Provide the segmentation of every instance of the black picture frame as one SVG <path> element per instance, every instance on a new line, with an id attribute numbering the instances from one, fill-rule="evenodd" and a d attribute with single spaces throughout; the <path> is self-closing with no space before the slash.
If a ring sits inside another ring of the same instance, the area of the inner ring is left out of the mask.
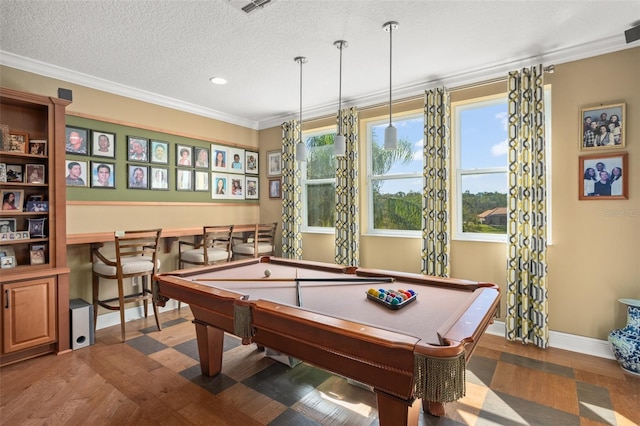
<path id="1" fill-rule="evenodd" d="M 116 134 L 109 132 L 97 130 L 91 130 L 91 137 L 92 141 L 91 146 L 91 155 L 96 157 L 116 158 Z"/>
<path id="2" fill-rule="evenodd" d="M 148 189 L 148 166 L 146 166 L 135 164 L 127 164 L 127 189 Z M 142 175 L 139 174 L 141 170 Z"/>
<path id="3" fill-rule="evenodd" d="M 245 199 L 250 200 L 258 200 L 260 191 L 259 190 L 259 176 L 246 176 L 245 183 Z"/>
<path id="4" fill-rule="evenodd" d="M 170 154 L 169 149 L 169 144 L 168 142 L 152 139 L 150 141 L 150 162 L 154 164 L 162 164 L 169 165 L 169 158 Z"/>
<path id="5" fill-rule="evenodd" d="M 169 191 L 169 169 L 162 167 L 155 167 L 151 166 L 150 169 L 150 177 L 151 175 L 150 184 L 150 190 L 160 190 Z"/>
<path id="6" fill-rule="evenodd" d="M 89 129 L 80 127 L 66 125 L 66 140 L 65 151 L 67 154 L 78 155 L 82 155 L 87 156 L 89 153 Z"/>
<path id="7" fill-rule="evenodd" d="M 259 173 L 259 154 L 257 151 L 253 151 L 245 150 L 245 174 L 258 175 Z"/>
<path id="8" fill-rule="evenodd" d="M 176 169 L 176 191 L 193 191 L 193 170 L 185 169 Z"/>
<path id="9" fill-rule="evenodd" d="M 44 238 L 46 235 L 45 230 L 45 226 L 46 218 L 28 218 L 28 231 L 31 238 Z"/>
<path id="10" fill-rule="evenodd" d="M 100 161 L 91 161 L 91 188 L 100 188 L 115 189 L 116 185 L 116 167 L 115 163 L 104 162 Z M 104 171 L 108 168 L 108 177 L 105 183 L 104 179 L 105 175 Z"/>
<path id="11" fill-rule="evenodd" d="M 127 157 L 128 161 L 137 162 L 142 163 L 149 162 L 149 140 L 146 138 L 135 136 L 127 135 Z"/>
<path id="12" fill-rule="evenodd" d="M 210 164 L 210 152 L 208 148 L 200 147 L 194 147 L 194 164 L 195 168 L 200 169 L 208 169 Z"/>
<path id="13" fill-rule="evenodd" d="M 193 147 L 186 145 L 176 144 L 176 167 L 193 167 Z"/>
<path id="14" fill-rule="evenodd" d="M 194 188 L 196 192 L 208 192 L 210 184 L 209 185 L 210 175 L 210 171 L 195 170 L 194 183 Z"/>

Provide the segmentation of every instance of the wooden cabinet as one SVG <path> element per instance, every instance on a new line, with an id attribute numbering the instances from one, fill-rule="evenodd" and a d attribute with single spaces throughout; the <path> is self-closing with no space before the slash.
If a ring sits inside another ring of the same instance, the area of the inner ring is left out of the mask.
<path id="1" fill-rule="evenodd" d="M 0 87 L 0 122 L 3 136 L 0 142 L 0 189 L 3 199 L 0 220 L 0 282 L 2 288 L 2 299 L 0 365 L 4 365 L 42 354 L 69 351 L 69 270 L 66 264 L 65 112 L 69 101 L 36 95 Z"/>

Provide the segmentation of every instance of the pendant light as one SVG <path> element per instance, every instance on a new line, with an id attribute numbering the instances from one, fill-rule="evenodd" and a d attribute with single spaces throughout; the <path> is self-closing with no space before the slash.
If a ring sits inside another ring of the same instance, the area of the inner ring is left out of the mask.
<path id="1" fill-rule="evenodd" d="M 299 137 L 296 146 L 295 159 L 299 162 L 305 162 L 307 153 L 306 150 L 306 146 L 302 139 L 302 65 L 307 62 L 307 58 L 301 56 L 293 59 L 300 64 L 300 95 L 299 128 Z"/>
<path id="2" fill-rule="evenodd" d="M 340 51 L 340 52 L 339 95 L 338 124 L 336 137 L 334 139 L 334 156 L 339 157 L 345 156 L 346 146 L 346 142 L 345 137 L 342 133 L 341 101 L 342 73 L 342 49 L 348 47 L 348 42 L 344 40 L 339 40 L 334 42 L 334 44 Z"/>
<path id="3" fill-rule="evenodd" d="M 389 81 L 390 81 L 389 86 L 389 126 L 385 130 L 384 149 L 389 150 L 393 150 L 397 148 L 397 130 L 392 123 L 392 36 L 393 30 L 397 30 L 399 25 L 397 21 L 390 21 L 383 24 L 383 30 L 390 33 L 390 40 Z"/>

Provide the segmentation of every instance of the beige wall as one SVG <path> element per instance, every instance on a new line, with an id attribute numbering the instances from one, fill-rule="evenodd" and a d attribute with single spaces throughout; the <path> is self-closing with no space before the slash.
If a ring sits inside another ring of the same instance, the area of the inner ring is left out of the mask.
<path id="1" fill-rule="evenodd" d="M 616 301 L 620 298 L 640 298 L 640 157 L 640 47 L 584 60 L 557 65 L 555 74 L 545 74 L 545 83 L 552 86 L 552 148 L 551 152 L 552 242 L 548 249 L 549 326 L 550 330 L 605 340 L 609 331 L 626 323 L 626 308 Z M 579 170 L 580 108 L 618 102 L 626 102 L 626 132 L 629 160 L 627 177 L 630 181 L 628 200 L 602 201 L 578 201 L 578 190 L 582 175 Z M 505 292 L 506 244 L 462 241 L 451 241 L 451 276 L 498 283 Z M 421 239 L 362 235 L 360 258 L 362 266 L 413 272 L 420 272 Z M 303 255 L 305 259 L 332 262 L 334 254 L 333 235 L 319 234 L 303 234 Z M 506 92 L 506 84 L 493 84 L 469 90 L 452 92 L 452 102 Z M 365 134 L 364 123 L 368 118 L 384 116 L 388 113 L 386 107 L 360 111 L 361 135 Z M 271 129 L 261 132 L 260 145 L 267 150 L 280 145 L 279 134 L 265 136 Z M 420 110 L 423 101 L 419 100 L 394 107 L 394 113 L 406 110 Z M 363 215 L 361 229 L 365 229 L 364 173 L 361 173 L 361 211 Z M 305 122 L 305 130 L 326 125 L 333 119 Z M 500 315 L 504 318 L 505 297 L 503 295 Z M 361 166 L 364 171 L 364 152 Z"/>

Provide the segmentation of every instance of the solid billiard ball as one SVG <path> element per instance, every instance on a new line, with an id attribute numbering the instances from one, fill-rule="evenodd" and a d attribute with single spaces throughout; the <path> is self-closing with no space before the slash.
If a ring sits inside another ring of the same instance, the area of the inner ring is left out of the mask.
<path id="1" fill-rule="evenodd" d="M 270 277 L 271 275 L 271 271 L 268 269 L 267 268 L 264 272 L 264 276 L 266 277 Z"/>

